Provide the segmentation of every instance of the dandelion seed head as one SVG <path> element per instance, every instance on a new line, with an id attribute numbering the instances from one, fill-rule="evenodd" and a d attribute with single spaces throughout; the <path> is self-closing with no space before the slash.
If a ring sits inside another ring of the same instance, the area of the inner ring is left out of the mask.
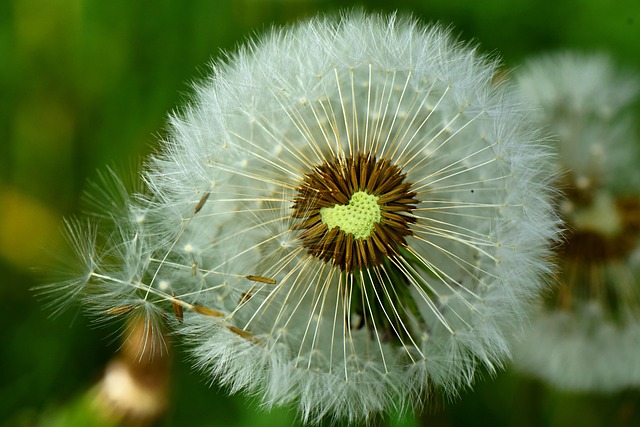
<path id="1" fill-rule="evenodd" d="M 544 379 L 559 388 L 586 391 L 608 391 L 640 385 L 640 371 L 635 354 L 639 335 L 640 295 L 638 291 L 638 276 L 640 265 L 634 254 L 640 249 L 640 196 L 637 191 L 638 173 L 637 137 L 630 115 L 630 107 L 640 88 L 636 78 L 618 70 L 607 56 L 564 53 L 531 60 L 516 76 L 523 95 L 537 105 L 540 123 L 557 136 L 558 155 L 556 169 L 564 172 L 557 185 L 564 193 L 558 204 L 558 210 L 568 227 L 565 238 L 556 250 L 561 269 L 557 274 L 558 285 L 539 308 L 522 343 L 515 348 L 515 362 L 520 369 Z"/>
<path id="2" fill-rule="evenodd" d="M 526 125 L 526 118 L 504 89 L 491 82 L 497 65 L 458 43 L 437 27 L 422 29 L 411 20 L 375 18 L 353 14 L 337 21 L 316 19 L 289 30 L 277 30 L 231 57 L 228 63 L 216 64 L 214 76 L 197 90 L 197 101 L 172 123 L 175 128 L 165 153 L 152 162 L 147 177 L 154 192 L 184 213 L 194 209 L 193 188 L 204 188 L 194 180 L 201 172 L 200 182 L 217 182 L 204 208 L 189 220 L 176 242 L 201 239 L 210 241 L 198 251 L 198 274 L 183 282 L 177 295 L 225 314 L 214 318 L 186 312 L 182 329 L 200 366 L 232 388 L 260 394 L 266 406 L 297 402 L 304 419 L 311 422 L 327 415 L 355 420 L 393 405 L 405 406 L 433 383 L 454 395 L 458 387 L 471 384 L 478 363 L 496 370 L 508 353 L 505 337 L 524 315 L 524 308 L 543 282 L 547 238 L 555 236 L 557 224 L 551 212 L 545 170 L 549 156 Z M 221 285 L 220 271 L 228 275 Z"/>
<path id="3" fill-rule="evenodd" d="M 135 307 L 153 306 L 176 315 L 169 319 L 191 349 L 196 366 L 233 391 L 258 395 L 265 407 L 295 404 L 306 423 L 328 418 L 360 421 L 387 410 L 417 407 L 434 388 L 451 397 L 473 382 L 479 366 L 495 372 L 509 356 L 508 337 L 522 323 L 531 300 L 543 287 L 550 269 L 548 241 L 556 237 L 558 222 L 550 202 L 550 155 L 508 87 L 494 80 L 498 65 L 436 26 L 426 27 L 409 18 L 348 13 L 338 18 L 317 18 L 285 29 L 275 29 L 212 66 L 212 76 L 196 86 L 192 103 L 170 118 L 170 130 L 160 152 L 148 161 L 143 174 L 148 193 L 128 205 L 146 207 L 142 225 L 126 216 L 106 246 L 118 260 L 100 278 L 98 290 Z"/>

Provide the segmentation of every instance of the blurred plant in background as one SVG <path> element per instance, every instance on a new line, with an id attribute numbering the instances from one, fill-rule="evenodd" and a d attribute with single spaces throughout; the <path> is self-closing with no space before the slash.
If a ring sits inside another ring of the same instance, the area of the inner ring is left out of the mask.
<path id="1" fill-rule="evenodd" d="M 565 239 L 558 249 L 559 264 L 558 285 L 547 298 L 522 342 L 516 349 L 516 364 L 530 374 L 540 376 L 558 387 L 573 390 L 608 391 L 640 386 L 640 155 L 640 146 L 632 108 L 640 100 L 640 79 L 619 69 L 606 55 L 560 53 L 530 60 L 515 75 L 523 97 L 537 106 L 540 126 L 546 128 L 558 141 L 558 171 L 565 176 L 557 184 L 564 194 L 558 206 L 567 226 Z"/>
<path id="2" fill-rule="evenodd" d="M 355 4 L 348 1 L 160 1 L 128 3 L 73 0 L 16 0 L 0 2 L 0 204 L 0 278 L 1 313 L 3 350 L 0 354 L 0 425 L 21 426 L 51 424 L 99 379 L 100 373 L 118 347 L 103 340 L 110 330 L 92 330 L 84 319 L 71 312 L 52 322 L 28 290 L 36 284 L 28 268 L 41 262 L 40 248 L 55 246 L 61 217 L 83 209 L 77 204 L 87 178 L 96 178 L 96 169 L 108 164 L 122 164 L 147 153 L 163 128 L 165 113 L 181 103 L 181 93 L 192 91 L 184 82 L 195 77 L 210 58 L 274 23 L 283 23 L 324 11 Z M 477 39 L 485 51 L 500 51 L 508 66 L 516 66 L 526 56 L 553 48 L 574 48 L 605 51 L 626 68 L 640 70 L 640 5 L 634 0 L 613 3 L 597 0 L 559 2 L 551 0 L 511 2 L 491 0 L 485 2 L 400 0 L 391 4 L 382 1 L 363 4 L 368 9 L 398 9 L 414 14 L 422 20 L 452 24 L 464 39 Z M 493 425 L 629 425 L 638 420 L 638 392 L 627 391 L 609 396 L 559 393 L 524 379 L 505 374 L 492 381 L 478 382 L 474 391 L 437 414 L 420 420 L 406 419 L 405 424 L 468 425 L 480 419 Z M 208 388 L 186 365 L 173 363 L 170 405 L 162 425 L 290 425 L 294 417 L 286 411 L 260 412 L 254 402 Z M 80 422 L 62 422 L 57 425 L 87 425 Z"/>

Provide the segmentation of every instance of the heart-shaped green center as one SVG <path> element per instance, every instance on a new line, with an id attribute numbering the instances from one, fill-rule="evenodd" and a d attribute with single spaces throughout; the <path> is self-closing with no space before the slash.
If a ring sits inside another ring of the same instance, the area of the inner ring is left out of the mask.
<path id="1" fill-rule="evenodd" d="M 345 205 L 339 205 L 337 204 L 330 208 L 324 207 L 320 209 L 320 213 L 322 221 L 330 229 L 337 227 L 345 233 L 349 233 L 353 235 L 355 239 L 365 239 L 370 236 L 374 229 L 374 224 L 380 222 L 381 216 L 380 206 L 378 204 L 378 196 L 371 195 L 363 191 L 354 192 L 349 200 L 349 204 Z"/>

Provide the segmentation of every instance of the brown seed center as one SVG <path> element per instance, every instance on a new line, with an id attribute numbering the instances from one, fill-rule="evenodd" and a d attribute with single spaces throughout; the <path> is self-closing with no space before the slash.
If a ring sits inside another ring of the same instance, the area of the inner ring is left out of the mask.
<path id="1" fill-rule="evenodd" d="M 356 269 L 360 270 L 381 264 L 384 258 L 398 253 L 398 248 L 406 245 L 405 237 L 413 235 L 409 225 L 417 221 L 412 212 L 420 201 L 414 198 L 416 193 L 411 190 L 412 184 L 405 181 L 406 176 L 399 167 L 384 159 L 378 160 L 372 156 L 360 154 L 354 157 L 336 157 L 317 166 L 313 170 L 306 174 L 297 189 L 292 216 L 301 221 L 294 227 L 302 231 L 299 237 L 310 255 L 331 263 L 342 270 L 350 272 Z M 329 228 L 322 218 L 321 209 L 349 205 L 353 194 L 360 192 L 377 197 L 377 202 L 380 209 L 380 221 L 373 223 L 373 229 L 367 237 L 357 236 L 338 227 Z"/>
<path id="2" fill-rule="evenodd" d="M 567 191 L 568 199 L 572 211 L 593 211 L 598 215 L 564 215 L 570 232 L 558 250 L 562 270 L 561 277 L 561 285 L 556 291 L 551 305 L 558 305 L 564 309 L 571 309 L 576 300 L 595 299 L 602 302 L 611 310 L 620 305 L 620 298 L 629 299 L 629 296 L 618 295 L 619 291 L 627 286 L 623 283 L 629 275 L 611 276 L 611 266 L 626 268 L 629 256 L 637 246 L 640 238 L 640 198 L 634 197 L 612 199 L 608 208 L 598 208 L 598 197 Z M 606 224 L 613 223 L 615 227 Z"/>

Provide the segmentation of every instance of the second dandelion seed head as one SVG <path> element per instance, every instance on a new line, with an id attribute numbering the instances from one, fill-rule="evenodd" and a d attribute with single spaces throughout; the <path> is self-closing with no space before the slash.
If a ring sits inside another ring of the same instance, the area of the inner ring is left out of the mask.
<path id="1" fill-rule="evenodd" d="M 535 103 L 540 126 L 547 128 L 555 137 L 558 154 L 556 168 L 564 174 L 556 185 L 564 192 L 557 210 L 567 224 L 567 232 L 556 253 L 560 267 L 557 276 L 558 285 L 546 295 L 531 323 L 532 327 L 514 350 L 516 367 L 539 377 L 560 388 L 582 391 L 611 391 L 640 385 L 636 343 L 640 340 L 640 284 L 638 280 L 640 269 L 640 207 L 637 133 L 633 118 L 634 98 L 638 96 L 640 84 L 636 76 L 618 68 L 612 59 L 605 55 L 570 52 L 560 52 L 530 59 L 515 76 L 525 100 Z"/>

